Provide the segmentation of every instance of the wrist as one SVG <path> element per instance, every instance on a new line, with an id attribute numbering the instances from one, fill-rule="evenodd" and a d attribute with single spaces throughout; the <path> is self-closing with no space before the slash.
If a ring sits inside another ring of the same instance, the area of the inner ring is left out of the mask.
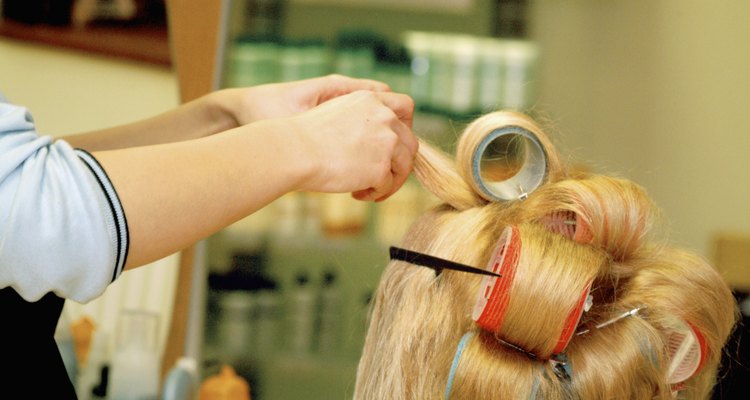
<path id="1" fill-rule="evenodd" d="M 222 122 L 226 130 L 238 127 L 243 125 L 242 118 L 240 114 L 244 108 L 242 102 L 243 98 L 239 89 L 232 88 L 228 89 L 223 89 L 212 92 L 204 97 L 208 104 L 208 109 L 210 114 L 214 119 Z"/>
<path id="2" fill-rule="evenodd" d="M 283 118 L 282 128 L 286 130 L 284 140 L 288 141 L 289 156 L 294 164 L 292 175 L 296 177 L 294 191 L 313 191 L 316 186 L 316 181 L 320 179 L 321 173 L 327 160 L 320 154 L 318 141 L 309 135 L 309 127 L 303 126 L 304 122 L 294 117 Z"/>
<path id="3" fill-rule="evenodd" d="M 289 191 L 306 191 L 315 186 L 314 181 L 320 174 L 322 167 L 322 159 L 317 153 L 315 141 L 306 134 L 300 121 L 293 117 L 266 119 L 248 125 L 254 126 L 263 132 L 263 145 L 271 156 L 275 167 L 282 170 L 281 178 L 287 182 Z"/>

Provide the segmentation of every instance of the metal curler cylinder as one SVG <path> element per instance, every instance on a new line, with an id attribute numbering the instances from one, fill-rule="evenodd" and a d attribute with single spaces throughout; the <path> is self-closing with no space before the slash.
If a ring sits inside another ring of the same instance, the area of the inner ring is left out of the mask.
<path id="1" fill-rule="evenodd" d="M 458 143 L 455 154 L 457 170 L 463 180 L 472 190 L 478 200 L 496 202 L 508 202 L 525 198 L 545 183 L 559 181 L 567 176 L 565 168 L 552 143 L 537 123 L 523 114 L 510 111 L 498 111 L 483 115 L 470 123 L 464 130 Z"/>
<path id="2" fill-rule="evenodd" d="M 470 184 L 479 195 L 489 201 L 502 201 L 523 200 L 544 182 L 547 171 L 547 157 L 543 147 L 538 138 L 531 132 L 519 126 L 506 126 L 491 131 L 473 146 L 471 160 L 471 179 Z"/>

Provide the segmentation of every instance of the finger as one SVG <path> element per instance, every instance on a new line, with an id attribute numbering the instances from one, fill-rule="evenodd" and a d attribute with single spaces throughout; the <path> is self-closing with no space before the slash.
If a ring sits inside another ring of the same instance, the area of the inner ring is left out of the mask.
<path id="1" fill-rule="evenodd" d="M 390 87 L 386 84 L 382 82 L 370 79 L 354 78 L 342 75 L 332 74 L 319 79 L 320 88 L 319 103 L 324 102 L 333 98 L 357 91 L 364 90 L 375 92 L 390 92 Z"/>
<path id="2" fill-rule="evenodd" d="M 417 137 L 414 133 L 409 127 L 399 120 L 393 119 L 390 125 L 391 130 L 397 135 L 398 139 L 398 143 L 403 145 L 407 151 L 407 154 L 413 159 L 416 155 L 418 151 L 419 147 L 419 141 Z"/>
<path id="3" fill-rule="evenodd" d="M 364 201 L 368 201 L 370 198 L 370 193 L 374 190 L 370 189 L 366 189 L 364 190 L 356 191 L 352 193 L 352 197 L 356 199 L 357 200 Z"/>
<path id="4" fill-rule="evenodd" d="M 370 188 L 366 195 L 363 199 L 373 201 L 385 196 L 389 194 L 393 185 L 394 179 L 393 173 L 389 171 L 382 179 L 381 182 L 377 183 L 374 187 Z"/>
<path id="5" fill-rule="evenodd" d="M 397 134 L 400 144 L 404 145 L 409 155 L 413 158 L 415 157 L 418 151 L 419 145 L 419 141 L 417 137 L 411 129 L 400 121 L 394 120 L 391 124 L 391 130 Z"/>
<path id="6" fill-rule="evenodd" d="M 350 81 L 349 86 L 349 91 L 364 90 L 369 90 L 375 92 L 391 92 L 390 86 L 386 83 L 372 79 L 360 78 L 353 78 L 347 77 L 346 79 Z"/>
<path id="7" fill-rule="evenodd" d="M 389 192 L 382 196 L 375 198 L 375 201 L 379 202 L 385 200 L 398 191 L 407 180 L 413 168 L 414 162 L 414 156 L 407 147 L 400 143 L 395 150 L 392 160 L 392 166 L 391 171 L 393 179 Z"/>
<path id="8" fill-rule="evenodd" d="M 407 127 L 411 128 L 413 123 L 414 105 L 413 99 L 409 96 L 404 94 L 389 92 L 378 92 L 376 94 L 382 103 L 393 111 L 401 122 L 403 122 Z"/>

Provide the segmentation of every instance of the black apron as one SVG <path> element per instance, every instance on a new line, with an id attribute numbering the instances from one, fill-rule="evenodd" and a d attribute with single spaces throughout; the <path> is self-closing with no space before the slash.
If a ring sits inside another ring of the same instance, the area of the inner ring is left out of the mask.
<path id="1" fill-rule="evenodd" d="M 69 378 L 62 358 L 54 338 L 56 327 L 64 305 L 64 300 L 50 292 L 38 301 L 31 303 L 26 301 L 11 287 L 0 289 L 0 359 L 4 367 L 0 375 L 0 399 L 11 393 L 18 393 L 19 398 L 38 399 L 77 399 L 75 389 Z"/>

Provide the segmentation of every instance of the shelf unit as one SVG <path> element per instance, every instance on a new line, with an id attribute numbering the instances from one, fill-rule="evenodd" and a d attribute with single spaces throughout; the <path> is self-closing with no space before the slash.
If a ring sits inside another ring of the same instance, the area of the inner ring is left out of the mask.
<path id="1" fill-rule="evenodd" d="M 78 28 L 67 26 L 56 26 L 41 24 L 26 24 L 6 19 L 0 19 L 0 36 L 16 40 L 70 49 L 112 57 L 140 62 L 144 62 L 168 67 L 172 65 L 168 37 L 167 27 L 153 24 L 146 24 L 127 27 L 120 26 L 95 25 Z"/>

